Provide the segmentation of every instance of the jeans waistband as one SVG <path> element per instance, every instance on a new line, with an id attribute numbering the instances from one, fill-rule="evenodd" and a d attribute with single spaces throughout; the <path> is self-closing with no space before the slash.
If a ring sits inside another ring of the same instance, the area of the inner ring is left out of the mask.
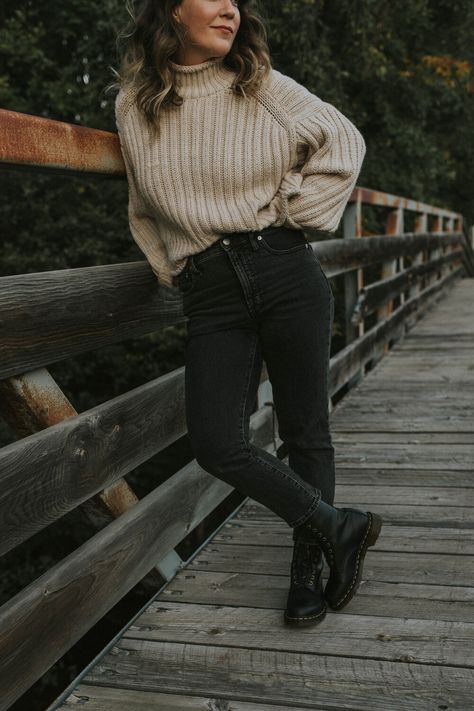
<path id="1" fill-rule="evenodd" d="M 258 234 L 264 236 L 283 231 L 293 232 L 297 231 L 302 233 L 302 230 L 296 230 L 292 228 L 284 226 L 277 226 L 271 225 L 265 228 L 246 232 L 222 233 L 222 237 L 217 241 L 205 249 L 193 255 L 193 262 L 196 264 L 216 256 L 223 255 L 229 247 L 238 249 L 241 247 L 251 246 Z"/>

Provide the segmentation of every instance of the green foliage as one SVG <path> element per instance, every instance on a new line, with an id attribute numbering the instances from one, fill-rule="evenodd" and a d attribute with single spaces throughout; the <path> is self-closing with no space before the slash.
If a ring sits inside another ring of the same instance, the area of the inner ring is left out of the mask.
<path id="1" fill-rule="evenodd" d="M 472 167 L 474 156 L 472 129 L 474 122 L 474 43 L 474 7 L 470 0 L 456 2 L 432 0 L 401 0 L 396 3 L 376 0 L 294 0 L 282 3 L 277 0 L 264 2 L 271 29 L 269 33 L 276 67 L 293 76 L 321 98 L 334 104 L 354 122 L 366 139 L 367 155 L 357 184 L 447 207 L 463 213 L 469 225 L 474 221 L 474 205 L 471 197 L 474 186 Z"/>

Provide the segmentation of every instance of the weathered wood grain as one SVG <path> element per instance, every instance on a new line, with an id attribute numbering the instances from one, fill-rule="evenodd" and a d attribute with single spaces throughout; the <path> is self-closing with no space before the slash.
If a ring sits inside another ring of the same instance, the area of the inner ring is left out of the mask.
<path id="1" fill-rule="evenodd" d="M 396 551 L 400 552 L 453 553 L 459 555 L 474 555 L 474 529 L 463 529 L 461 536 L 459 528 L 424 527 L 420 536 L 420 527 L 387 525 L 382 528 L 377 544 L 377 550 Z M 274 524 L 269 520 L 263 522 L 252 518 L 246 519 L 237 516 L 227 523 L 212 537 L 215 543 L 263 546 L 282 546 L 293 547 L 291 530 L 275 516 Z"/>
<path id="2" fill-rule="evenodd" d="M 394 582 L 436 584 L 471 586 L 474 580 L 474 556 L 462 556 L 449 554 L 405 553 L 390 551 L 382 551 L 375 548 L 369 549 L 365 559 L 363 580 L 375 579 L 381 581 Z M 281 575 L 290 572 L 290 549 L 270 548 L 263 549 L 256 546 L 235 545 L 231 546 L 210 542 L 202 553 L 189 564 L 189 570 L 196 568 L 230 573 L 259 571 L 268 575 L 275 574 Z"/>
<path id="3" fill-rule="evenodd" d="M 449 414 L 449 405 L 443 414 L 438 414 L 406 417 L 386 412 L 385 416 L 379 414 L 378 418 L 373 414 L 361 412 L 356 416 L 340 418 L 337 426 L 345 430 L 350 430 L 354 432 L 370 430 L 374 432 L 408 432 L 412 435 L 419 432 L 437 432 L 444 433 L 449 432 L 468 433 L 474 436 L 474 422 L 468 415 L 463 417 Z M 437 462 L 433 461 L 431 466 L 435 467 Z"/>
<path id="4" fill-rule="evenodd" d="M 341 615 L 329 614 L 317 632 L 317 646 L 315 642 L 315 630 L 310 628 L 300 630 L 297 637 L 298 651 L 321 655 L 350 656 L 356 651 L 357 657 L 398 661 L 406 661 L 438 665 L 453 665 L 474 668 L 474 623 L 398 618 L 385 618 L 367 615 Z M 208 643 L 219 646 L 292 651 L 296 648 L 294 635 L 284 634 L 284 625 L 280 609 L 265 609 L 249 606 L 238 607 L 221 605 L 195 604 L 161 600 L 151 604 L 136 623 L 129 626 L 122 639 L 136 639 L 161 642 Z"/>
<path id="5" fill-rule="evenodd" d="M 420 432 L 415 435 L 407 436 L 407 433 L 391 432 L 373 432 L 367 431 L 354 433 L 336 429 L 332 427 L 332 442 L 338 449 L 341 444 L 354 444 L 356 447 L 363 443 L 371 443 L 388 445 L 395 444 L 404 444 L 408 445 L 417 444 L 425 444 L 440 447 L 446 445 L 459 444 L 472 446 L 472 437 L 471 433 L 446 433 Z"/>
<path id="6" fill-rule="evenodd" d="M 319 655 L 307 653 L 244 648 L 222 647 L 208 643 L 204 645 L 169 642 L 156 643 L 145 640 L 135 640 L 122 638 L 106 657 L 100 660 L 84 679 L 85 683 L 182 694 L 191 693 L 202 695 L 212 691 L 229 699 L 236 698 L 249 701 L 312 707 L 319 704 L 328 709 L 353 708 L 382 711 L 398 711 L 402 708 L 417 711 L 446 706 L 450 709 L 466 711 L 472 699 L 473 670 L 452 666 L 435 666 L 413 663 Z M 313 642 L 317 646 L 317 634 Z"/>
<path id="7" fill-rule="evenodd" d="M 348 606 L 336 614 L 357 614 L 364 617 L 368 614 L 384 617 L 441 620 L 462 622 L 467 621 L 473 622 L 474 587 L 425 584 L 364 580 Z M 180 571 L 160 595 L 160 600 L 172 600 L 176 602 L 207 603 L 248 607 L 251 604 L 258 607 L 284 609 L 289 585 L 289 575 L 270 575 L 250 573 L 221 573 L 213 571 L 200 570 L 196 567 L 193 571 Z M 328 578 L 326 568 L 322 578 Z"/>
<path id="8" fill-rule="evenodd" d="M 378 503 L 367 507 L 360 504 L 356 507 L 366 509 L 382 515 L 385 525 L 400 525 L 419 526 L 421 530 L 426 526 L 432 527 L 437 526 L 442 529 L 456 527 L 460 529 L 460 536 L 463 529 L 472 529 L 474 525 L 474 511 L 472 507 L 447 506 L 441 507 L 422 506 L 407 504 L 394 505 Z M 250 518 L 264 521 L 275 518 L 273 512 L 262 506 L 258 508 L 247 508 L 240 513 L 244 520 Z M 352 506 L 351 501 L 344 501 L 339 499 L 333 503 L 339 507 Z"/>
<path id="9" fill-rule="evenodd" d="M 160 286 L 148 263 L 142 261 L 128 263 L 41 272 L 0 278 L 0 315 L 2 326 L 2 338 L 0 348 L 0 379 L 25 372 L 94 349 L 152 332 L 167 324 L 184 321 L 181 291 Z"/>
<path id="10" fill-rule="evenodd" d="M 189 696 L 131 689 L 103 687 L 81 683 L 60 708 L 73 708 L 77 711 L 77 707 L 83 705 L 87 711 L 117 711 L 122 708 L 131 711 L 287 711 L 288 706 L 249 702 L 236 699 L 228 699 L 221 696 Z M 307 707 L 295 706 L 291 705 L 291 711 L 307 711 Z M 311 706 L 312 711 L 325 711 L 321 706 Z"/>
<path id="11" fill-rule="evenodd" d="M 392 468 L 382 466 L 371 469 L 365 468 L 357 470 L 356 465 L 345 467 L 338 463 L 336 477 L 337 485 L 350 485 L 359 483 L 366 486 L 371 485 L 389 485 L 393 487 L 401 486 L 403 487 L 415 482 L 417 487 L 447 487 L 451 484 L 464 488 L 474 488 L 474 477 L 471 471 L 451 471 L 432 469 L 421 470 L 410 467 L 403 468 L 397 467 L 395 472 Z"/>

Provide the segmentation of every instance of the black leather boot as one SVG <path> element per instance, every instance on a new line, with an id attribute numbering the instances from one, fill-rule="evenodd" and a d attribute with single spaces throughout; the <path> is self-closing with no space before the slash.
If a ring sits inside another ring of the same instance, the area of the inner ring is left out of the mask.
<path id="1" fill-rule="evenodd" d="M 319 624 L 325 617 L 327 610 L 327 606 L 325 601 L 321 574 L 324 566 L 324 561 L 321 547 L 305 532 L 299 532 L 293 529 L 293 537 L 294 545 L 291 566 L 291 581 L 287 599 L 286 609 L 284 613 L 284 621 L 287 625 L 300 626 L 309 626 Z"/>
<path id="2" fill-rule="evenodd" d="M 314 539 L 321 546 L 330 569 L 330 574 L 324 592 L 325 598 L 332 609 L 337 610 L 342 609 L 351 600 L 359 585 L 362 575 L 363 563 L 367 548 L 374 545 L 379 535 L 382 524 L 381 516 L 368 512 L 364 512 L 354 508 L 335 508 L 320 499 L 316 508 L 307 521 L 297 527 L 298 531 L 304 531 Z"/>

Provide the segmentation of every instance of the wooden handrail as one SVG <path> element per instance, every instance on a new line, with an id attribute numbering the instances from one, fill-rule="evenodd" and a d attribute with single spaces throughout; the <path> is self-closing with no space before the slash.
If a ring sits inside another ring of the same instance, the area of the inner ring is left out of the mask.
<path id="1" fill-rule="evenodd" d="M 71 357 L 78 354 L 155 331 L 163 326 L 187 320 L 183 314 L 181 293 L 174 289 L 160 288 L 147 262 L 138 262 L 41 272 L 0 278 L 0 327 L 2 334 L 0 345 L 0 378 L 6 378 Z M 465 236 L 461 233 L 451 233 L 446 235 L 436 234 L 367 237 L 349 241 L 337 239 L 312 243 L 313 249 L 329 278 L 400 256 L 414 254 L 422 249 L 436 249 L 442 244 L 459 248 L 453 253 L 460 261 L 464 255 L 462 248 Z M 448 256 L 441 260 L 450 263 L 454 257 Z"/>

